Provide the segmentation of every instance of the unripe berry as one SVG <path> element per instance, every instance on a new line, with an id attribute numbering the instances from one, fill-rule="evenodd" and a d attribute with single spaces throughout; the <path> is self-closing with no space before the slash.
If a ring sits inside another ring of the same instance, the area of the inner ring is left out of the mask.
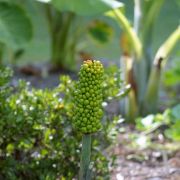
<path id="1" fill-rule="evenodd" d="M 102 106 L 101 108 L 102 100 L 102 84 L 104 71 L 103 66 L 100 61 L 93 60 L 88 60 L 83 62 L 83 64 L 80 69 L 79 76 L 79 80 L 76 86 L 75 92 L 74 95 L 74 114 L 73 123 L 75 128 L 81 132 L 86 134 L 87 133 L 93 133 L 98 131 L 101 127 L 101 123 L 100 121 L 103 114 L 102 113 Z"/>

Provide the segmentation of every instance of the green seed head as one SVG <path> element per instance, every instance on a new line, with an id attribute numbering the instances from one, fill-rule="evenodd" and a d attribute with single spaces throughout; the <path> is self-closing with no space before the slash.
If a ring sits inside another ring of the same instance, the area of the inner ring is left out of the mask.
<path id="1" fill-rule="evenodd" d="M 100 61 L 92 60 L 86 60 L 88 61 L 84 61 L 83 65 L 81 67 L 79 74 L 79 80 L 76 87 L 74 95 L 74 113 L 73 124 L 75 128 L 79 131 L 83 133 L 93 133 L 98 131 L 101 127 L 101 123 L 100 121 L 103 114 L 101 105 L 102 103 L 102 84 L 104 71 L 103 66 Z"/>

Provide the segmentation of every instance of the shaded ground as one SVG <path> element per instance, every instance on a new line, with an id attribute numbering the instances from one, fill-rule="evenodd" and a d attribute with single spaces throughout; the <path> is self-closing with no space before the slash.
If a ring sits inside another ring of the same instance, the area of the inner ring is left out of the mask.
<path id="1" fill-rule="evenodd" d="M 73 79 L 77 78 L 75 73 L 63 70 L 56 72 L 50 73 L 49 75 L 47 68 L 48 70 L 48 65 L 46 64 L 40 64 L 38 65 L 27 65 L 20 68 L 15 68 L 14 71 L 14 75 L 12 81 L 12 83 L 15 87 L 18 83 L 19 79 L 22 79 L 31 83 L 32 86 L 38 88 L 43 89 L 48 88 L 52 88 L 58 86 L 60 82 L 60 79 L 59 79 L 61 75 L 65 75 L 67 74 Z"/>
<path id="2" fill-rule="evenodd" d="M 178 143 L 173 144 L 164 139 L 165 140 L 157 140 L 150 147 L 143 149 L 134 148 L 130 145 L 131 143 L 129 139 L 131 133 L 134 133 L 129 131 L 128 133 L 118 135 L 118 144 L 110 150 L 113 154 L 117 155 L 116 168 L 112 170 L 112 176 L 111 180 L 180 180 L 180 144 Z M 163 145 L 158 147 L 157 143 L 158 144 Z M 164 149 L 161 148 L 164 147 Z"/>
<path id="3" fill-rule="evenodd" d="M 180 178 L 180 166 L 177 167 L 175 163 L 172 162 L 174 161 L 178 161 L 179 164 L 180 162 L 179 163 L 180 160 L 179 159 L 173 160 L 173 159 L 163 164 L 163 163 L 158 165 L 150 166 L 148 164 L 144 163 L 141 164 L 136 162 L 130 161 L 128 161 L 124 159 L 119 157 L 117 161 L 118 166 L 116 170 L 114 171 L 111 179 L 114 180 L 179 180 Z"/>

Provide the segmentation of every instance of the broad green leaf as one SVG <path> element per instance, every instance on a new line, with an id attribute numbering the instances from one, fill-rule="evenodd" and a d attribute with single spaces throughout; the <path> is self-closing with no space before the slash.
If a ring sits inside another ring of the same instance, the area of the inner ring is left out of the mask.
<path id="1" fill-rule="evenodd" d="M 94 15 L 103 13 L 112 9 L 119 8 L 123 6 L 123 4 L 115 0 L 73 0 L 75 1 L 69 0 L 53 0 L 51 1 L 55 8 L 56 8 L 61 11 L 70 11 L 80 15 Z"/>
<path id="2" fill-rule="evenodd" d="M 6 45 L 11 48 L 17 50 L 15 49 L 22 48 L 32 37 L 32 25 L 29 18 L 28 17 L 22 8 L 15 4 L 3 2 L 0 2 L 0 42 Z"/>
<path id="3" fill-rule="evenodd" d="M 88 28 L 88 32 L 91 37 L 96 41 L 101 42 L 99 43 L 104 43 L 108 42 L 111 38 L 113 33 L 113 28 L 106 23 L 102 21 L 98 20 L 94 20 L 96 21 L 92 21 L 89 26 Z"/>

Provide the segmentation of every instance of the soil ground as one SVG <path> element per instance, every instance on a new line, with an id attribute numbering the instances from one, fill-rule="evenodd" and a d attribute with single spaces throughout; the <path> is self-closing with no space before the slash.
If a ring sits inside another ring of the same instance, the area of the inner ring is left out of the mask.
<path id="1" fill-rule="evenodd" d="M 112 170 L 112 175 L 111 180 L 180 180 L 180 150 L 173 151 L 169 152 L 168 150 L 164 149 L 164 150 L 154 147 L 140 150 L 128 147 L 128 143 L 126 146 L 124 142 L 118 144 L 114 147 L 113 148 L 113 153 L 118 156 L 117 157 L 116 164 L 116 168 Z M 118 137 L 118 142 L 127 141 L 128 136 L 126 132 L 126 136 L 125 133 L 123 136 L 121 133 Z M 165 141 L 161 143 L 165 146 L 169 143 L 164 140 Z"/>

